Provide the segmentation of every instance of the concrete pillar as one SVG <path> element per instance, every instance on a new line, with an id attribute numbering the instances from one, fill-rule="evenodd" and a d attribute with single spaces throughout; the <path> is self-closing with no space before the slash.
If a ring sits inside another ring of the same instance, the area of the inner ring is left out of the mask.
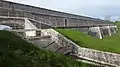
<path id="1" fill-rule="evenodd" d="M 98 32 L 100 40 L 101 39 L 103 38 L 101 32 L 100 27 L 98 27 Z"/>
<path id="2" fill-rule="evenodd" d="M 9 10 L 8 12 L 8 18 L 9 16 Z"/>
<path id="3" fill-rule="evenodd" d="M 115 29 L 117 32 L 118 28 L 115 24 Z"/>
<path id="4" fill-rule="evenodd" d="M 112 34 L 110 28 L 110 26 L 107 26 L 109 34 L 110 37 Z"/>
<path id="5" fill-rule="evenodd" d="M 117 26 L 110 26 L 110 28 L 111 34 L 115 34 L 117 30 Z M 112 28 L 113 31 L 111 31 Z"/>
<path id="6" fill-rule="evenodd" d="M 97 33 L 95 36 L 101 39 L 104 38 L 102 36 L 100 27 L 91 27 L 90 26 L 89 31 Z"/>
<path id="7" fill-rule="evenodd" d="M 26 17 L 25 19 L 25 29 L 37 29 L 37 27 L 35 27 Z M 36 36 L 36 31 L 26 31 L 25 34 L 26 32 L 26 37 L 35 36 Z"/>
<path id="8" fill-rule="evenodd" d="M 117 26 L 114 26 L 114 32 L 115 34 L 118 29 Z"/>

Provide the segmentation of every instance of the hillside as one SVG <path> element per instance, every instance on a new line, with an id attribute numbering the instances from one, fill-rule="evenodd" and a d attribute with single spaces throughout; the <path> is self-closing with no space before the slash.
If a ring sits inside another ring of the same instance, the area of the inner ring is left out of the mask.
<path id="1" fill-rule="evenodd" d="M 116 34 L 112 36 L 107 36 L 103 39 L 102 40 L 88 35 L 84 33 L 77 30 L 69 29 L 56 29 L 57 31 L 65 36 L 73 41 L 77 44 L 82 47 L 90 48 L 98 50 L 106 51 L 111 52 L 120 53 L 120 30 L 117 31 L 117 34 Z M 120 27 L 120 23 L 119 22 L 115 24 L 119 25 L 118 26 L 118 29 Z"/>
<path id="2" fill-rule="evenodd" d="M 32 44 L 27 42 L 27 41 L 21 39 L 17 36 L 13 34 L 10 32 L 4 31 L 0 31 L 0 67 L 96 67 L 93 65 L 87 64 L 80 62 L 78 62 L 69 57 L 66 57 L 63 55 L 58 54 L 50 52 L 51 51 L 46 51 L 38 48 Z"/>

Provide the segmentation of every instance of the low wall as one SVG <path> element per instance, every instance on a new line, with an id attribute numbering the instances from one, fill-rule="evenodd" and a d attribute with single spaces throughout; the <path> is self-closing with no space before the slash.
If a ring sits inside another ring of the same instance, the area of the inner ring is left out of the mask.
<path id="1" fill-rule="evenodd" d="M 72 48 L 69 49 L 67 49 L 73 53 L 73 55 L 75 55 L 81 58 L 95 62 L 108 65 L 111 66 L 115 66 L 116 67 L 120 66 L 120 54 L 113 53 L 101 51 L 87 48 L 82 47 L 78 46 L 76 45 L 78 44 L 76 44 L 70 40 L 60 34 L 54 30 L 52 29 L 50 29 L 45 31 L 48 32 L 48 30 L 50 34 L 50 32 L 55 34 L 51 35 L 53 34 L 50 35 L 54 37 L 52 38 L 57 37 L 57 39 L 55 39 L 56 41 L 57 42 L 61 45 L 68 45 Z M 62 44 L 63 43 L 65 44 Z"/>

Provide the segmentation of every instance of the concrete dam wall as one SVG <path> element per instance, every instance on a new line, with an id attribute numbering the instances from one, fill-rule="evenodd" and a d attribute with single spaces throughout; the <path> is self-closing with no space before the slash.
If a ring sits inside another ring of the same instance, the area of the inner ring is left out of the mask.
<path id="1" fill-rule="evenodd" d="M 115 66 L 120 66 L 120 60 L 119 56 L 120 58 L 120 54 L 111 53 L 109 52 L 105 52 L 97 50 L 86 48 L 78 46 L 73 42 L 65 37 L 54 30 L 52 29 L 41 29 L 41 34 L 39 35 L 44 36 L 51 36 L 45 39 L 38 39 L 30 41 L 28 42 L 32 42 L 32 43 L 37 45 L 37 46 L 46 50 L 48 50 L 59 53 L 66 54 L 71 53 L 69 54 L 74 55 L 80 58 L 82 58 L 86 60 L 90 60 L 91 62 L 95 62 L 108 65 Z M 31 22 L 26 18 L 26 20 L 24 19 L 18 19 L 18 18 L 13 20 L 13 17 L 12 19 L 8 18 L 8 20 L 4 18 L 1 18 L 1 20 L 2 22 L 0 23 L 5 23 L 9 24 L 7 23 L 11 24 L 14 23 L 15 25 L 19 23 L 20 21 L 20 23 L 18 27 L 21 27 L 22 24 L 24 27 L 23 26 L 24 30 L 26 26 L 25 26 L 26 24 L 25 23 L 29 24 L 28 25 L 27 27 L 34 29 L 38 28 Z M 20 30 L 18 29 L 17 29 L 15 30 Z M 17 28 L 16 26 L 15 28 Z"/>
<path id="2" fill-rule="evenodd" d="M 107 21 L 99 19 L 88 17 L 77 15 L 67 13 L 56 11 L 43 8 L 37 7 L 32 6 L 18 3 L 11 2 L 5 1 L 0 1 L 0 16 L 15 17 L 23 17 L 32 19 L 46 23 L 51 25 L 52 26 L 56 26 L 54 27 L 59 26 L 57 27 L 62 26 L 73 26 L 86 25 L 90 25 L 90 24 L 94 25 L 98 24 L 102 24 L 115 25 L 113 24 L 109 21 Z"/>
<path id="3" fill-rule="evenodd" d="M 78 58 L 82 58 L 86 60 L 90 60 L 91 62 L 95 62 L 108 65 L 111 66 L 120 66 L 120 54 L 111 53 L 109 52 L 105 52 L 97 50 L 81 47 L 76 44 L 70 40 L 65 37 L 54 30 L 52 29 L 41 29 L 41 26 L 42 27 L 44 28 L 45 26 L 46 25 L 50 27 L 63 26 L 76 26 L 81 25 L 79 26 L 86 25 L 90 25 L 103 24 L 107 24 L 109 27 L 104 27 L 106 26 L 100 27 L 96 27 L 97 30 L 95 31 L 91 26 L 90 31 L 91 33 L 96 32 L 97 32 L 98 35 L 97 36 L 101 38 L 102 38 L 102 34 L 105 35 L 107 33 L 107 34 L 111 36 L 112 33 L 115 33 L 114 28 L 114 27 L 110 29 L 110 28 L 111 27 L 115 25 L 109 21 L 102 20 L 93 18 L 76 15 L 62 12 L 50 10 L 42 8 L 32 6 L 23 4 L 16 3 L 5 1 L 0 1 L 0 17 L 5 17 L 4 19 L 0 19 L 1 24 L 8 24 L 5 22 L 9 22 L 8 25 L 13 25 L 15 24 L 18 28 L 23 29 L 40 29 L 42 30 L 38 31 L 38 34 L 41 36 L 50 36 L 50 37 L 43 39 L 39 39 L 28 41 L 30 42 L 37 45 L 38 47 L 55 52 L 65 54 L 71 53 L 69 54 L 74 55 L 78 57 Z M 25 18 L 22 20 L 14 20 L 13 22 L 13 18 Z M 37 37 L 36 32 L 32 32 L 36 35 L 33 35 Z M 13 17 L 12 20 L 7 17 Z M 42 25 L 41 24 L 41 23 L 46 23 Z M 108 31 L 109 32 L 106 32 L 106 28 Z M 27 20 L 23 20 L 26 18 L 27 18 Z M 100 31 L 103 30 L 103 32 Z M 16 31 L 18 30 L 17 28 Z M 111 34 L 110 32 L 111 30 Z"/>

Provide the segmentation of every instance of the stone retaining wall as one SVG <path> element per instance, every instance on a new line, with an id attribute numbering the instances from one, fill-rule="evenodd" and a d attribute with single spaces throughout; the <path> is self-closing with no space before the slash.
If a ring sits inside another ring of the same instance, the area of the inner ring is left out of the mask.
<path id="1" fill-rule="evenodd" d="M 108 65 L 116 67 L 120 66 L 120 54 L 119 54 L 108 52 L 101 51 L 87 48 L 82 47 L 78 46 L 76 45 L 78 44 L 76 44 L 70 40 L 60 34 L 54 30 L 52 29 L 48 29 L 50 30 L 46 30 L 46 32 L 51 32 L 57 35 L 55 36 L 51 34 L 53 37 L 53 38 L 56 37 L 58 38 L 54 40 L 56 40 L 56 42 L 57 42 L 61 45 L 67 45 L 65 44 L 70 45 L 71 45 L 71 48 L 68 50 L 72 51 L 73 55 L 75 55 L 81 58 L 95 62 Z M 64 39 L 60 42 L 64 42 L 64 44 L 60 44 L 59 40 L 60 38 Z"/>

